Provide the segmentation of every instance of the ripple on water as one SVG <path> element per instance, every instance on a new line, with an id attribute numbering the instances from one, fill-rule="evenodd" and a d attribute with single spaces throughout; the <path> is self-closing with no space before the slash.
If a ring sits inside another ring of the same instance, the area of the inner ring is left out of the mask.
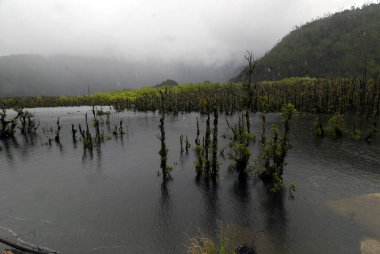
<path id="1" fill-rule="evenodd" d="M 174 165 L 173 180 L 164 187 L 157 175 L 159 168 L 158 114 L 128 112 L 112 115 L 111 119 L 115 124 L 122 119 L 129 131 L 122 141 L 113 139 L 91 153 L 83 149 L 80 142 L 75 148 L 71 139 L 71 123 L 84 125 L 84 115 L 91 107 L 75 108 L 35 109 L 35 113 L 43 126 L 54 127 L 57 116 L 61 118 L 61 145 L 41 146 L 49 135 L 39 130 L 34 138 L 18 136 L 15 140 L 1 141 L 0 160 L 0 214 L 9 215 L 0 217 L 0 223 L 4 228 L 4 234 L 11 234 L 7 229 L 23 236 L 26 241 L 70 253 L 184 253 L 189 238 L 197 236 L 199 228 L 217 239 L 219 221 L 243 231 L 254 232 L 260 253 L 359 253 L 361 245 L 369 243 L 364 238 L 379 239 L 376 218 L 369 220 L 368 212 L 361 214 L 363 209 L 374 212 L 373 204 L 362 204 L 363 195 L 378 192 L 380 184 L 380 144 L 375 142 L 371 145 L 346 139 L 338 140 L 327 138 L 320 140 L 313 137 L 311 130 L 311 117 L 293 118 L 298 129 L 292 129 L 291 143 L 293 148 L 289 153 L 285 170 L 285 190 L 279 195 L 270 194 L 260 180 L 252 178 L 243 183 L 227 170 L 230 162 L 221 158 L 220 177 L 216 184 L 195 181 L 193 152 L 180 156 L 179 135 L 187 135 L 192 144 L 195 139 L 196 117 L 199 117 L 201 131 L 204 132 L 205 118 L 194 114 L 187 114 L 176 117 L 168 116 L 166 126 L 170 165 Z M 279 114 L 267 114 L 268 126 L 280 120 Z M 219 120 L 221 135 L 229 131 L 223 116 Z M 289 196 L 287 185 L 294 183 L 297 189 L 293 199 Z M 256 114 L 252 124 L 254 130 L 261 131 L 261 123 Z M 220 137 L 220 146 L 225 147 L 228 141 Z M 257 146 L 253 146 L 253 154 L 257 156 Z M 333 208 L 325 207 L 328 202 Z"/>

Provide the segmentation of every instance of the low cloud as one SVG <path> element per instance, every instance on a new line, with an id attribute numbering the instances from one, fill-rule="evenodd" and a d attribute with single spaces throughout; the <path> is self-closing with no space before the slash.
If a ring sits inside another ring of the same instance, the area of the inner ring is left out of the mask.
<path id="1" fill-rule="evenodd" d="M 128 59 L 138 61 L 160 61 L 164 63 L 179 61 L 196 63 L 217 64 L 240 61 L 246 49 L 252 49 L 258 58 L 267 51 L 296 25 L 300 25 L 316 17 L 348 8 L 353 5 L 360 6 L 369 1 L 325 0 L 318 1 L 310 0 L 273 0 L 269 1 L 247 0 L 212 0 L 208 1 L 200 0 L 164 0 L 160 1 L 152 0 L 36 0 L 0 0 L 0 55 L 21 54 L 41 54 L 46 55 L 57 54 L 86 55 Z"/>

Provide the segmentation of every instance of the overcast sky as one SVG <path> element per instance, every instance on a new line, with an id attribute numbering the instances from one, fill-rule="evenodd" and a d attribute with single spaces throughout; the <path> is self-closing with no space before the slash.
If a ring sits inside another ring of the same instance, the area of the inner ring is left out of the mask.
<path id="1" fill-rule="evenodd" d="M 181 60 L 187 62 L 223 63 L 241 58 L 247 49 L 251 49 L 257 58 L 261 56 L 296 25 L 300 25 L 316 17 L 366 3 L 379 1 L 345 0 L 186 0 L 0 0 L 0 55 L 21 54 L 42 54 L 47 55 L 56 54 L 87 55 L 144 60 L 167 61 Z"/>

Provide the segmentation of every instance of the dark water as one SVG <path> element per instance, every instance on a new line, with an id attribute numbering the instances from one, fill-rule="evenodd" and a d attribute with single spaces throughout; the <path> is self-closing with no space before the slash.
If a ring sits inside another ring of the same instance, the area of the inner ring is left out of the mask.
<path id="1" fill-rule="evenodd" d="M 122 118 L 128 130 L 122 140 L 113 138 L 91 153 L 85 152 L 80 143 L 75 148 L 71 139 L 71 123 L 84 123 L 84 114 L 89 108 L 60 108 L 54 109 L 33 109 L 43 128 L 54 126 L 58 115 L 62 126 L 61 145 L 40 145 L 48 140 L 41 127 L 37 135 L 24 137 L 18 134 L 14 140 L 0 141 L 0 235 L 12 237 L 17 234 L 22 240 L 68 253 L 185 253 L 188 240 L 202 233 L 215 236 L 221 223 L 261 235 L 266 239 L 260 248 L 261 253 L 360 253 L 360 240 L 364 237 L 380 239 L 377 232 L 335 212 L 326 205 L 328 201 L 372 193 L 380 192 L 380 145 L 377 139 L 372 145 L 347 139 L 335 141 L 329 138 L 322 140 L 315 139 L 312 134 L 310 117 L 295 117 L 292 123 L 292 149 L 289 153 L 284 179 L 285 187 L 292 183 L 298 188 L 292 198 L 287 189 L 275 195 L 268 192 L 261 182 L 253 177 L 244 183 L 238 181 L 235 175 L 227 170 L 230 161 L 221 159 L 220 177 L 217 183 L 195 180 L 194 157 L 193 152 L 180 156 L 179 138 L 181 134 L 188 135 L 190 142 L 194 143 L 197 114 L 167 116 L 166 127 L 170 164 L 174 166 L 173 180 L 164 185 L 157 173 L 159 166 L 158 116 L 151 113 L 120 113 L 112 116 L 113 123 Z M 228 132 L 223 115 L 220 119 L 219 131 L 221 135 Z M 268 125 L 279 120 L 279 115 L 274 114 L 267 117 Z M 253 129 L 259 129 L 260 121 L 255 118 Z M 200 117 L 203 131 L 205 118 Z M 221 146 L 227 142 L 220 137 Z M 256 148 L 252 148 L 256 156 Z"/>

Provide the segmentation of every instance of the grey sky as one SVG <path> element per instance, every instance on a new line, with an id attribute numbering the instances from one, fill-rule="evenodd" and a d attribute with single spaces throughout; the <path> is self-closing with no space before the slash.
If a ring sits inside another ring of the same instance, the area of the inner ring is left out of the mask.
<path id="1" fill-rule="evenodd" d="M 0 55 L 19 54 L 56 54 L 89 55 L 157 61 L 180 61 L 202 62 L 210 64 L 231 61 L 241 58 L 246 49 L 252 49 L 257 57 L 261 56 L 296 25 L 300 25 L 316 17 L 348 8 L 353 5 L 359 6 L 370 1 L 353 0 L 217 0 L 26 0 L 0 0 Z"/>

